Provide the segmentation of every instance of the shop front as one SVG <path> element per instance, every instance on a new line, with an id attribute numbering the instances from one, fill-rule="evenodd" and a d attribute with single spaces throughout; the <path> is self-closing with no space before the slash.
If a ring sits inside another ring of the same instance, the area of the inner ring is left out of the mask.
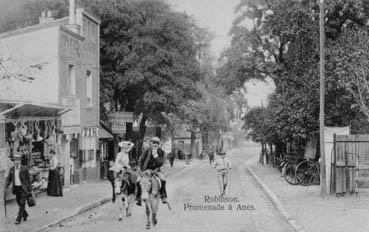
<path id="1" fill-rule="evenodd" d="M 98 156 L 100 160 L 100 179 L 104 179 L 108 176 L 109 162 L 113 162 L 115 158 L 114 153 L 114 135 L 109 129 L 106 125 L 101 122 L 100 121 L 99 136 L 99 147 Z"/>
<path id="2" fill-rule="evenodd" d="M 50 166 L 50 149 L 56 150 L 58 162 L 62 181 L 64 177 L 64 156 L 61 149 L 62 133 L 60 129 L 60 115 L 66 111 L 63 107 L 28 104 L 6 104 L 0 103 L 1 114 L 4 118 L 5 123 L 4 134 L 6 155 L 8 159 L 5 169 L 7 174 L 11 165 L 11 161 L 16 153 L 22 156 L 22 165 L 28 166 L 31 177 L 32 186 L 38 191 L 42 191 L 47 188 L 48 178 L 48 174 Z M 10 195 L 10 189 L 7 194 Z"/>

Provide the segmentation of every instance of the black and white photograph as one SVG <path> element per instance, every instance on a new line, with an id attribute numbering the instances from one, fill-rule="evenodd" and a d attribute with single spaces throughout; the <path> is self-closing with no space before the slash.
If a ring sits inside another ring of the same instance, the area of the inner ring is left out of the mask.
<path id="1" fill-rule="evenodd" d="M 0 232 L 320 232 L 369 232 L 369 0 L 0 0 Z"/>

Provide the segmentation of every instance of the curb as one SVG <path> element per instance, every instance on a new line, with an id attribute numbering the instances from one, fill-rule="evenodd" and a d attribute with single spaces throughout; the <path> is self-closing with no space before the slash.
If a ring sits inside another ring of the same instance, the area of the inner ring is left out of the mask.
<path id="1" fill-rule="evenodd" d="M 101 199 L 91 203 L 88 203 L 78 209 L 71 215 L 64 217 L 53 222 L 48 224 L 48 225 L 42 227 L 35 230 L 35 232 L 41 232 L 49 228 L 64 222 L 72 218 L 91 210 L 100 206 L 106 203 L 111 201 L 111 197 L 105 197 Z M 182 170 L 187 168 L 188 167 L 183 167 L 173 172 L 167 174 L 167 176 L 177 173 Z"/>
<path id="2" fill-rule="evenodd" d="M 277 196 L 260 178 L 252 169 L 249 165 L 246 164 L 247 171 L 251 174 L 256 181 L 262 188 L 267 195 L 273 203 L 282 216 L 283 216 L 293 229 L 296 232 L 305 232 L 305 231 L 295 218 L 290 215 L 284 207 L 283 205 Z"/>
<path id="3" fill-rule="evenodd" d="M 53 222 L 48 224 L 48 225 L 42 227 L 35 230 L 35 232 L 40 232 L 50 227 L 52 227 L 56 225 L 66 221 L 76 216 L 86 212 L 95 208 L 110 201 L 111 199 L 111 197 L 106 197 L 91 203 L 88 203 L 78 209 L 71 215 L 64 217 Z"/>

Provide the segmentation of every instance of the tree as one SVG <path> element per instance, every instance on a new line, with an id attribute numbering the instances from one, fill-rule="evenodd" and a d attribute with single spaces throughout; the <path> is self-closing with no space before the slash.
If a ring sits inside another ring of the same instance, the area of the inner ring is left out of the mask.
<path id="1" fill-rule="evenodd" d="M 354 99 L 356 104 L 352 104 L 352 108 L 358 106 L 360 110 L 369 122 L 369 79 L 368 75 L 369 71 L 369 50 L 367 44 L 369 38 L 369 34 L 366 28 L 359 28 L 354 26 L 354 28 L 349 28 L 343 32 L 343 36 L 338 39 L 338 46 L 335 44 L 331 45 L 334 46 L 330 51 L 331 60 L 334 67 L 333 71 L 340 83 L 344 85 Z"/>
<path id="2" fill-rule="evenodd" d="M 185 14 L 173 11 L 170 6 L 161 0 L 142 1 L 128 1 L 112 0 L 106 1 L 95 0 L 84 2 L 91 10 L 101 17 L 101 70 L 101 79 L 102 103 L 111 102 L 116 111 L 129 111 L 143 115 L 140 126 L 141 144 L 145 133 L 145 124 L 148 118 L 160 123 L 167 121 L 163 115 L 178 112 L 179 108 L 186 99 L 197 99 L 200 95 L 194 83 L 199 80 L 199 65 L 196 59 L 196 46 L 193 36 L 193 31 L 196 26 L 191 18 Z"/>
<path id="3" fill-rule="evenodd" d="M 282 142 L 294 140 L 303 141 L 309 138 L 318 129 L 319 99 L 319 75 L 318 71 L 319 57 L 319 28 L 318 21 L 314 19 L 315 15 L 311 11 L 318 8 L 317 2 L 306 0 L 299 1 L 279 0 L 258 1 L 254 0 L 246 0 L 240 2 L 236 9 L 239 16 L 235 21 L 231 31 L 232 39 L 231 47 L 224 53 L 223 64 L 218 71 L 218 83 L 227 86 L 227 93 L 229 94 L 243 86 L 244 82 L 251 79 L 259 79 L 263 80 L 267 77 L 271 78 L 276 86 L 276 91 L 269 99 L 268 109 L 270 121 L 268 126 L 278 140 Z M 357 111 L 351 108 L 353 99 L 343 84 L 337 81 L 334 63 L 327 51 L 326 100 L 325 122 L 326 126 L 338 126 L 347 125 L 357 117 Z M 342 45 L 338 39 L 342 36 L 342 27 L 349 19 L 356 25 L 362 25 L 366 18 L 365 14 L 369 4 L 365 1 L 341 0 L 343 1 L 326 1 L 328 11 L 326 25 L 327 50 L 333 49 L 332 43 L 338 47 Z M 260 113 L 260 117 L 266 116 Z"/>

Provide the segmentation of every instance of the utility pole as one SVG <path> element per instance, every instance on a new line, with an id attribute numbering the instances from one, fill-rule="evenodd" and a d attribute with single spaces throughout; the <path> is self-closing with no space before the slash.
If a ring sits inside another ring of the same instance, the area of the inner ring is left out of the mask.
<path id="1" fill-rule="evenodd" d="M 320 110 L 319 114 L 320 136 L 320 153 L 321 161 L 320 165 L 321 165 L 320 171 L 321 175 L 320 179 L 321 191 L 321 196 L 327 195 L 326 188 L 326 172 L 325 151 L 324 128 L 324 108 L 325 99 L 324 101 L 325 85 L 325 68 L 324 45 L 325 41 L 324 20 L 324 0 L 320 0 L 319 9 L 319 14 L 320 36 Z"/>

